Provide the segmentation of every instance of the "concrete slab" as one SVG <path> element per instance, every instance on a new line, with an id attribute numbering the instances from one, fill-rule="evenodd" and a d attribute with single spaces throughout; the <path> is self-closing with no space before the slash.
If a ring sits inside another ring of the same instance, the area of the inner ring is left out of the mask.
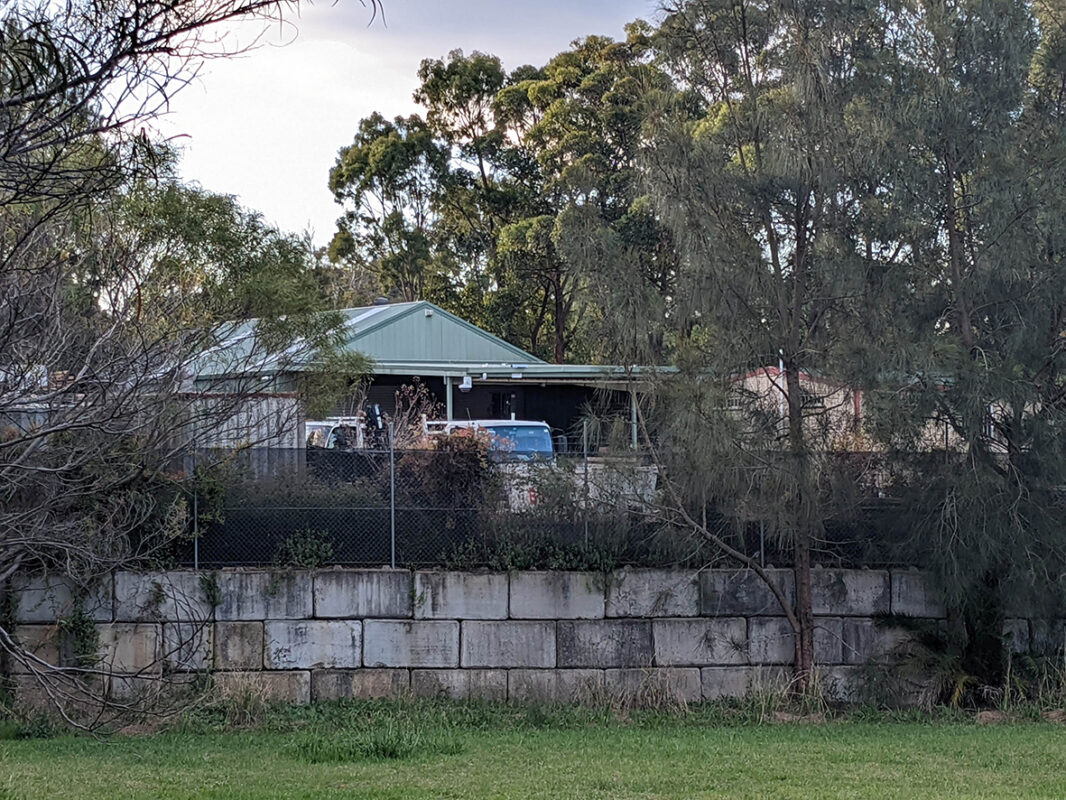
<path id="1" fill-rule="evenodd" d="M 96 625 L 100 649 L 100 667 L 111 672 L 127 674 L 142 672 L 160 672 L 162 668 L 161 635 L 161 626 L 157 624 L 111 623 Z"/>
<path id="2" fill-rule="evenodd" d="M 214 648 L 214 669 L 222 671 L 242 671 L 263 669 L 264 661 L 264 625 L 260 622 L 219 622 L 215 625 Z"/>
<path id="3" fill-rule="evenodd" d="M 413 574 L 406 570 L 330 570 L 317 573 L 314 578 L 314 613 L 317 618 L 413 618 Z"/>
<path id="4" fill-rule="evenodd" d="M 306 571 L 278 572 L 250 571 L 227 571 L 216 572 L 221 601 L 215 612 L 216 619 L 223 621 L 253 621 L 289 619 L 304 619 L 312 617 L 312 574 Z"/>
<path id="5" fill-rule="evenodd" d="M 782 607 L 765 581 L 755 571 L 739 569 L 710 569 L 699 572 L 701 613 L 705 616 L 777 616 L 785 614 Z M 766 573 L 773 585 L 783 592 L 789 605 L 794 605 L 794 579 L 792 570 L 780 569 L 767 569 Z"/>
<path id="6" fill-rule="evenodd" d="M 813 612 L 817 615 L 846 616 L 870 616 L 889 613 L 891 609 L 891 586 L 888 572 L 879 570 L 854 570 L 817 568 L 811 571 L 812 602 Z"/>
<path id="7" fill-rule="evenodd" d="M 462 700 L 473 699 L 496 701 L 505 701 L 507 697 L 507 670 L 471 669 L 417 669 L 411 671 L 411 692 L 416 697 L 458 699 Z"/>
<path id="8" fill-rule="evenodd" d="M 603 618 L 605 611 L 605 579 L 601 573 L 581 572 L 528 571 L 513 573 L 510 577 L 510 615 L 512 619 L 588 619 Z"/>
<path id="9" fill-rule="evenodd" d="M 209 667 L 211 663 L 213 632 L 213 624 L 207 623 L 178 622 L 180 623 L 164 623 L 163 628 L 163 660 L 169 670 L 181 672 L 201 671 Z"/>
<path id="10" fill-rule="evenodd" d="M 201 584 L 201 574 L 190 571 L 171 571 L 146 573 L 118 572 L 114 575 L 115 616 L 116 622 L 153 622 L 168 621 L 204 622 L 212 617 L 212 607 L 205 597 Z"/>
<path id="11" fill-rule="evenodd" d="M 882 626 L 872 619 L 860 618 L 845 618 L 842 625 L 843 643 L 843 660 L 846 665 L 859 665 L 871 662 L 884 662 L 890 658 L 895 651 L 907 641 L 909 637 L 907 633 L 898 628 Z"/>
<path id="12" fill-rule="evenodd" d="M 946 618 L 946 607 L 942 599 L 936 592 L 932 577 L 928 573 L 914 570 L 894 570 L 890 572 L 891 588 L 891 613 L 915 617 Z"/>
<path id="13" fill-rule="evenodd" d="M 746 667 L 705 667 L 700 670 L 701 676 L 701 689 L 702 699 L 709 701 L 745 697 L 749 691 L 752 670 Z"/>
<path id="14" fill-rule="evenodd" d="M 508 672 L 508 700 L 517 703 L 579 703 L 591 697 L 601 696 L 603 691 L 604 671 L 600 670 L 584 669 L 562 670 L 557 669 L 545 670 L 513 669 Z"/>
<path id="15" fill-rule="evenodd" d="M 459 643 L 460 623 L 456 621 L 435 620 L 429 621 L 395 621 L 369 620 L 364 623 L 363 665 L 367 667 L 459 667 Z"/>
<path id="16" fill-rule="evenodd" d="M 221 672 L 212 675 L 212 680 L 217 692 L 223 696 L 248 693 L 268 702 L 306 704 L 311 703 L 311 673 L 307 671 L 258 672 Z"/>
<path id="17" fill-rule="evenodd" d="M 622 668 L 624 669 L 605 669 L 604 678 L 605 689 L 608 696 L 640 706 L 659 707 L 664 703 L 679 702 L 688 703 L 702 700 L 701 676 L 699 668 Z"/>
<path id="18" fill-rule="evenodd" d="M 507 573 L 484 573 L 425 571 L 414 573 L 414 618 L 419 619 L 493 619 L 502 620 L 508 618 L 509 585 Z"/>
<path id="19" fill-rule="evenodd" d="M 361 624 L 358 620 L 270 620 L 265 623 L 265 667 L 270 670 L 337 668 L 352 668 L 361 666 Z"/>
<path id="20" fill-rule="evenodd" d="M 607 617 L 676 617 L 699 616 L 699 580 L 696 570 L 666 569 L 645 569 L 627 568 L 612 572 L 608 577 L 605 613 Z"/>
<path id="21" fill-rule="evenodd" d="M 745 665 L 748 661 L 747 624 L 744 618 L 715 618 L 711 619 L 657 619 L 652 622 L 656 666 Z"/>
<path id="22" fill-rule="evenodd" d="M 650 620 L 626 619 L 609 620 L 563 621 L 557 622 L 557 663 L 560 668 L 598 668 L 647 667 L 652 665 L 654 653 Z"/>
<path id="23" fill-rule="evenodd" d="M 410 693 L 410 675 L 407 669 L 359 669 L 357 670 L 316 670 L 312 673 L 311 688 L 312 699 L 316 702 L 353 698 L 363 699 L 384 698 L 398 698 Z"/>
<path id="24" fill-rule="evenodd" d="M 461 667 L 511 668 L 518 667 L 541 668 L 554 668 L 556 664 L 556 622 L 508 621 L 463 621 L 461 629 Z"/>

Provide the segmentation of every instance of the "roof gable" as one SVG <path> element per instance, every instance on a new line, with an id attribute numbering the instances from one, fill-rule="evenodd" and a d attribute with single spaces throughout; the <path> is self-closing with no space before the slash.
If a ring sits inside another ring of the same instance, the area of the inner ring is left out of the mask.
<path id="1" fill-rule="evenodd" d="M 517 362 L 528 363 L 545 363 L 534 356 L 427 301 L 347 309 L 340 312 L 346 317 L 343 350 L 363 353 L 378 362 L 388 362 L 480 364 Z"/>

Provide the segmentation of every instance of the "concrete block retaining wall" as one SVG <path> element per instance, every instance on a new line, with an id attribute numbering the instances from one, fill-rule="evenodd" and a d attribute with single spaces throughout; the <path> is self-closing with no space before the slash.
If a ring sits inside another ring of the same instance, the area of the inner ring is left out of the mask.
<path id="1" fill-rule="evenodd" d="M 103 662 L 125 677 L 212 670 L 222 687 L 254 679 L 271 698 L 293 702 L 406 695 L 524 701 L 573 701 L 589 694 L 664 691 L 689 702 L 739 696 L 761 686 L 786 681 L 793 656 L 792 630 L 773 595 L 753 572 L 738 570 L 623 569 L 611 573 L 553 572 L 475 573 L 432 571 L 331 569 L 317 572 L 224 571 L 214 572 L 118 573 L 77 605 L 70 591 L 57 581 L 25 580 L 16 583 L 16 634 L 24 645 L 50 663 L 70 662 L 56 623 L 80 607 L 96 626 Z M 827 691 L 840 698 L 855 697 L 863 664 L 883 660 L 903 634 L 875 624 L 876 615 L 891 612 L 932 619 L 943 619 L 944 611 L 921 572 L 817 569 L 813 573 L 816 655 Z M 1017 646 L 1062 637 L 1063 621 L 1008 620 L 1008 632 Z M 791 571 L 772 570 L 774 581 L 789 600 L 795 594 Z"/>

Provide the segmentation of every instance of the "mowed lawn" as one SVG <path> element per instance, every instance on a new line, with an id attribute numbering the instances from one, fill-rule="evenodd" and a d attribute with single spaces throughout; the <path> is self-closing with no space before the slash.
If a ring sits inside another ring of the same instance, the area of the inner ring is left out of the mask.
<path id="1" fill-rule="evenodd" d="M 101 741 L 76 737 L 0 742 L 0 798 L 147 798 L 772 798 L 1066 798 L 1066 727 L 1036 722 L 987 726 L 943 721 L 930 723 L 838 721 L 819 724 L 711 724 L 669 719 L 647 724 L 605 722 L 557 727 L 484 724 L 422 724 L 407 752 L 368 752 L 349 729 L 308 725 L 283 730 L 174 732 Z M 386 733 L 393 738 L 404 733 L 389 720 Z"/>

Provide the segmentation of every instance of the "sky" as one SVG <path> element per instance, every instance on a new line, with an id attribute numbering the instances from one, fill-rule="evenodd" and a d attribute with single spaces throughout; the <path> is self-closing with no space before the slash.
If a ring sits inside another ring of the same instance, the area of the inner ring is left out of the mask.
<path id="1" fill-rule="evenodd" d="M 176 95 L 158 126 L 160 133 L 182 149 L 181 177 L 211 191 L 235 195 L 245 207 L 260 212 L 267 222 L 293 234 L 310 231 L 319 246 L 329 242 L 341 211 L 327 188 L 328 174 L 341 147 L 352 142 L 359 120 L 378 110 L 388 118 L 419 110 L 411 96 L 417 84 L 417 69 L 422 58 L 442 58 L 455 48 L 499 55 L 507 71 L 523 64 L 541 65 L 577 38 L 593 34 L 622 38 L 624 24 L 636 18 L 655 18 L 655 0 L 384 0 L 384 14 L 371 21 L 372 12 L 355 0 L 320 1 L 300 8 L 299 16 L 265 30 L 245 26 L 231 31 L 232 47 L 243 47 L 260 34 L 256 47 L 240 57 L 209 60 L 195 81 Z"/>

